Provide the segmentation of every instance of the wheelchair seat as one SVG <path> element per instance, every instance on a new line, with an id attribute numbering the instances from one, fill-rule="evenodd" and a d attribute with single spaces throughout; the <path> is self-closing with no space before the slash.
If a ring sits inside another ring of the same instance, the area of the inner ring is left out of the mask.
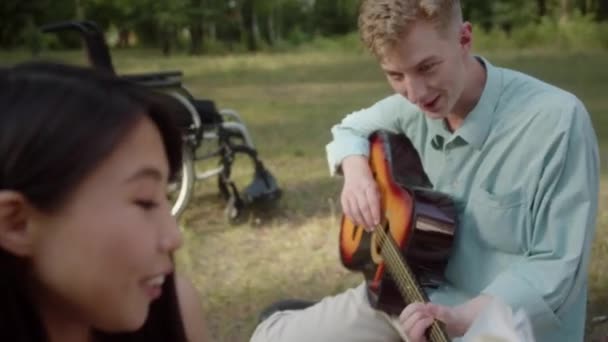
<path id="1" fill-rule="evenodd" d="M 192 101 L 194 106 L 199 114 L 200 114 L 201 122 L 204 126 L 221 124 L 223 120 L 222 117 L 216 107 L 214 102 L 211 100 L 207 100 L 203 99 L 203 100 L 196 99 Z"/>

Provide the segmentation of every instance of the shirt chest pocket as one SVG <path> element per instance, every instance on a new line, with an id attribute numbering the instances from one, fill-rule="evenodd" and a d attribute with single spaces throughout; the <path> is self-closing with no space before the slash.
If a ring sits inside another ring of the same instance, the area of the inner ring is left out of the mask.
<path id="1" fill-rule="evenodd" d="M 523 190 L 519 188 L 502 193 L 492 193 L 481 187 L 472 189 L 469 201 L 464 214 L 464 224 L 470 225 L 467 230 L 474 232 L 482 242 L 489 247 L 507 253 L 521 253 L 526 250 L 526 227 L 527 208 Z"/>

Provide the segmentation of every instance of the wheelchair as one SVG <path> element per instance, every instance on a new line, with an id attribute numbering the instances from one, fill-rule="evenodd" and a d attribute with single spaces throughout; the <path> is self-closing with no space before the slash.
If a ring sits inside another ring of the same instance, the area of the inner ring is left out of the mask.
<path id="1" fill-rule="evenodd" d="M 175 115 L 182 131 L 183 141 L 183 154 L 182 169 L 177 181 L 169 185 L 169 196 L 172 202 L 172 214 L 178 219 L 187 207 L 193 194 L 195 182 L 216 177 L 219 191 L 226 202 L 224 212 L 226 219 L 230 222 L 235 222 L 240 218 L 247 207 L 259 203 L 272 203 L 281 197 L 281 191 L 275 178 L 260 160 L 252 138 L 241 116 L 233 109 L 218 109 L 213 100 L 195 98 L 182 83 L 183 72 L 179 71 L 168 71 L 151 73 L 119 75 L 119 77 L 169 95 L 177 105 Z M 116 74 L 108 47 L 103 32 L 94 21 L 62 21 L 41 27 L 42 32 L 47 33 L 65 31 L 76 31 L 82 36 L 88 59 L 92 67 Z M 239 189 L 232 177 L 234 165 L 237 155 L 244 155 L 252 162 L 253 178 L 244 189 Z M 219 159 L 216 166 L 200 171 L 196 165 L 198 161 L 215 159 Z M 203 153 L 199 152 L 201 145 L 213 144 Z"/>

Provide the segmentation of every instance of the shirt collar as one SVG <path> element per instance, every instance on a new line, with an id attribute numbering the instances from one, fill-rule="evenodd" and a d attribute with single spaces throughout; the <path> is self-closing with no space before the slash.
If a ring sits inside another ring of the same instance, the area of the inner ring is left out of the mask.
<path id="1" fill-rule="evenodd" d="M 480 99 L 471 112 L 467 116 L 462 125 L 455 133 L 471 145 L 478 149 L 481 149 L 490 132 L 495 113 L 502 90 L 503 84 L 502 74 L 500 70 L 492 65 L 489 61 L 482 57 L 476 57 L 485 66 L 486 72 L 486 81 Z"/>
<path id="2" fill-rule="evenodd" d="M 481 149 L 490 132 L 494 115 L 503 86 L 502 72 L 483 57 L 475 56 L 485 66 L 486 72 L 486 81 L 479 100 L 473 109 L 467 116 L 463 122 L 462 126 L 449 138 L 451 135 L 444 121 L 440 120 L 426 119 L 431 121 L 430 125 L 433 135 L 441 135 L 447 143 L 448 140 L 454 140 L 459 137 L 477 149 Z"/>

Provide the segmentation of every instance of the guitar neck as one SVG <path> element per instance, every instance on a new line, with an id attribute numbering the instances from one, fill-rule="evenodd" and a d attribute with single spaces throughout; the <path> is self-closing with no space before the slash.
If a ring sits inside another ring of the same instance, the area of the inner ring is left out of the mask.
<path id="1" fill-rule="evenodd" d="M 388 235 L 382 227 L 378 227 L 375 231 L 378 235 L 381 241 L 381 253 L 388 270 L 391 274 L 400 292 L 406 303 L 421 302 L 428 302 L 429 300 L 426 294 L 419 285 L 413 273 L 407 263 L 404 259 L 392 236 Z M 449 342 L 450 340 L 446 333 L 438 323 L 437 321 L 434 321 L 427 332 L 430 342 Z"/>

